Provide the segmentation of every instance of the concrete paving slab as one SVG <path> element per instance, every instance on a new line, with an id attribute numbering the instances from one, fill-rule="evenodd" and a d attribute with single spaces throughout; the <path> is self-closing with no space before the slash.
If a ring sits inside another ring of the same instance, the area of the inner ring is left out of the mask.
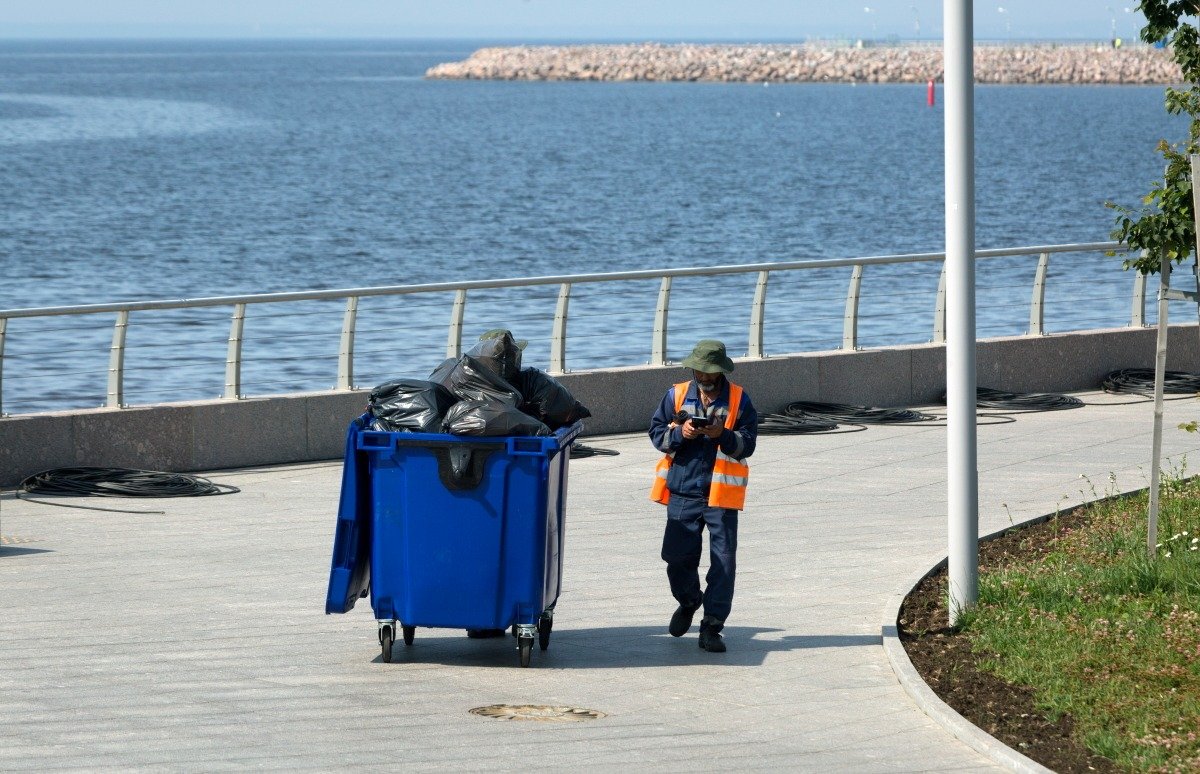
<path id="1" fill-rule="evenodd" d="M 382 663 L 367 600 L 346 616 L 322 614 L 342 466 L 330 463 L 212 472 L 211 479 L 242 487 L 237 495 L 167 500 L 78 499 L 59 502 L 140 511 L 127 513 L 56 507 L 0 496 L 0 756 L 3 770 L 124 768 L 220 771 L 252 768 L 321 770 L 400 765 L 416 770 L 630 768 L 648 771 L 725 768 L 765 771 L 991 771 L 999 769 L 922 713 L 899 685 L 880 644 L 879 617 L 897 588 L 946 554 L 945 427 L 877 427 L 843 435 L 764 436 L 753 460 L 749 504 L 741 520 L 738 589 L 724 656 L 699 651 L 694 630 L 679 640 L 665 633 L 673 606 L 658 553 L 664 512 L 646 498 L 656 454 L 643 434 L 590 438 L 585 442 L 621 453 L 571 461 L 564 578 L 551 647 L 520 669 L 511 638 L 472 641 L 456 630 L 419 629 L 412 648 L 397 646 L 395 663 Z M 980 428 L 980 533 L 984 534 L 1105 493 L 1142 488 L 1148 475 L 1152 406 L 1147 402 L 1127 402 L 1031 415 Z M 500 703 L 569 706 L 604 711 L 603 719 L 569 723 L 501 721 L 470 715 L 469 708 Z M 1197 455 L 1200 438 L 1173 428 L 1200 415 L 1193 401 L 1168 402 L 1165 439 L 1169 468 Z M 1088 403 L 1111 403 L 1111 396 L 1090 393 Z"/>

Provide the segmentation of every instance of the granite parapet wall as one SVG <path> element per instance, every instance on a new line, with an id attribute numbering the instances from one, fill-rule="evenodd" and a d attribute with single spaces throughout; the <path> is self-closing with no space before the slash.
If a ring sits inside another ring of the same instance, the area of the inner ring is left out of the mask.
<path id="1" fill-rule="evenodd" d="M 793 83 L 810 82 L 919 83 L 943 79 L 943 53 L 939 46 L 845 47 L 798 45 L 667 45 L 650 43 L 633 45 L 520 46 L 482 48 L 463 61 L 438 64 L 427 71 L 426 78 L 547 81 L 689 81 Z M 978 83 L 1029 84 L 1173 84 L 1181 81 L 1180 69 L 1167 50 L 1141 46 L 1089 45 L 980 46 L 975 49 L 975 76 Z"/>
<path id="2" fill-rule="evenodd" d="M 50 468 L 82 466 L 125 467 L 177 471 L 202 471 L 341 458 L 348 423 L 366 408 L 367 391 L 354 390 L 255 398 L 23 415 L 0 418 L 0 487 L 12 487 L 25 477 Z M 870 350 L 820 352 L 758 358 L 737 358 L 735 380 L 746 387 L 760 412 L 779 412 L 790 401 L 802 400 L 874 406 L 928 406 L 937 404 L 945 389 L 945 346 L 925 344 Z M 1105 374 L 1121 368 L 1153 368 L 1156 330 L 1149 328 L 1124 328 L 982 340 L 977 347 L 978 385 L 1015 392 L 1053 392 L 1097 389 Z M 594 415 L 585 422 L 587 435 L 644 431 L 667 386 L 688 377 L 680 365 L 604 369 L 564 374 L 559 379 Z M 1167 367 L 1173 371 L 1200 371 L 1200 337 L 1195 323 L 1172 327 Z"/>

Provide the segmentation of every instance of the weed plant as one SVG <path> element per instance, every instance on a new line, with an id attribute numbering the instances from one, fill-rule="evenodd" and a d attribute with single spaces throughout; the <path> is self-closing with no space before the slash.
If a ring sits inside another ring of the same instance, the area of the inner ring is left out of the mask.
<path id="1" fill-rule="evenodd" d="M 1200 478 L 1185 479 L 1180 470 L 1165 478 L 1161 492 L 1158 554 L 1150 559 L 1146 547 L 1147 494 L 1108 498 L 1089 505 L 1084 527 L 1057 530 L 1050 542 L 1038 541 L 1035 556 L 981 571 L 979 604 L 959 621 L 974 650 L 985 657 L 981 666 L 1010 682 L 1032 687 L 1043 710 L 1053 719 L 1066 712 L 1073 718 L 1078 739 L 1092 750 L 1133 771 L 1200 771 Z"/>

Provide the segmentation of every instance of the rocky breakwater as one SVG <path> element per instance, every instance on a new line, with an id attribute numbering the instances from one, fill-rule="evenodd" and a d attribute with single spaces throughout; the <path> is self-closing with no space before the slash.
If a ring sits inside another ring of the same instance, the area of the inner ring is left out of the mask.
<path id="1" fill-rule="evenodd" d="M 943 72 L 942 49 L 935 46 L 864 47 L 753 45 L 638 44 L 630 45 L 523 46 L 482 48 L 463 61 L 440 64 L 427 70 L 426 78 L 553 81 L 652 81 L 909 83 L 941 80 Z M 1116 48 L 1094 45 L 979 46 L 975 51 L 975 74 L 978 83 L 1037 84 L 1178 84 L 1181 73 L 1167 51 L 1143 46 Z"/>

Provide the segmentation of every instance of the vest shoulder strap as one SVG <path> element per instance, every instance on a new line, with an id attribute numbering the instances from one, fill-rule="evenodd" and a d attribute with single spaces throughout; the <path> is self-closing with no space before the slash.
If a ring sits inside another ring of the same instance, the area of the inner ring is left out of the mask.
<path id="1" fill-rule="evenodd" d="M 725 424 L 726 428 L 732 430 L 735 428 L 740 408 L 741 399 L 743 391 L 739 385 L 730 382 L 729 403 L 729 410 Z"/>
<path id="2" fill-rule="evenodd" d="M 675 409 L 676 413 L 680 411 L 685 400 L 690 381 L 686 381 L 674 385 L 675 399 Z"/>

